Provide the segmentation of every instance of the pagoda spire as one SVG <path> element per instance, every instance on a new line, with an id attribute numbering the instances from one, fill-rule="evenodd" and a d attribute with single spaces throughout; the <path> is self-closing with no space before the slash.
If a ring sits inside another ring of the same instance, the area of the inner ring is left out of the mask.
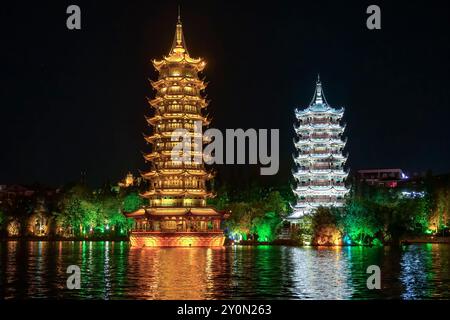
<path id="1" fill-rule="evenodd" d="M 318 74 L 316 84 L 315 92 L 313 98 L 311 102 L 311 105 L 318 104 L 327 104 L 322 87 L 321 81 L 320 78 L 320 74 Z"/>
<path id="2" fill-rule="evenodd" d="M 188 53 L 187 47 L 186 46 L 184 37 L 182 24 L 181 19 L 181 13 L 180 6 L 178 6 L 178 14 L 176 28 L 174 39 L 170 52 L 170 54 L 177 53 Z"/>

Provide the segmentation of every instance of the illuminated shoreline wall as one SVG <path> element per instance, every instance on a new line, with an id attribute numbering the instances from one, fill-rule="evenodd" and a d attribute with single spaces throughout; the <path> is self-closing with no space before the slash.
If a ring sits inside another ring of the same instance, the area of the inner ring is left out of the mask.
<path id="1" fill-rule="evenodd" d="M 318 78 L 313 99 L 309 106 L 303 110 L 295 109 L 295 115 L 300 125 L 294 127 L 298 140 L 294 142 L 298 154 L 294 158 L 296 169 L 293 174 L 297 184 L 296 188 L 293 190 L 298 200 L 293 209 L 292 215 L 288 217 L 288 221 L 294 222 L 299 218 L 319 207 L 341 207 L 344 203 L 344 197 L 349 191 L 345 185 L 345 180 L 348 174 L 343 168 L 347 158 L 343 153 L 346 141 L 342 136 L 346 126 L 339 124 L 344 113 L 344 108 L 337 109 L 328 105 L 324 95 L 320 78 Z"/>
<path id="2" fill-rule="evenodd" d="M 178 232 L 170 233 L 148 232 L 139 232 L 135 231 L 130 239 L 131 245 L 134 247 L 202 247 L 210 247 L 223 246 L 225 239 L 223 232 Z"/>

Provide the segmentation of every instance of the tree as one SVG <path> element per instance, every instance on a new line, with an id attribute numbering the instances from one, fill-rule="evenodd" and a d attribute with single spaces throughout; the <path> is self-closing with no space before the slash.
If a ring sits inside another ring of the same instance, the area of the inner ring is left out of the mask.
<path id="1" fill-rule="evenodd" d="M 141 198 L 137 192 L 131 192 L 130 194 L 126 195 L 123 204 L 123 211 L 126 212 L 132 212 L 138 210 L 143 204 L 142 198 Z"/>
<path id="2" fill-rule="evenodd" d="M 373 203 L 356 198 L 348 201 L 343 213 L 338 219 L 338 223 L 346 236 L 353 242 L 361 245 L 370 243 L 378 232 L 381 230 L 382 226 L 379 220 L 376 216 L 377 211 L 375 208 Z"/>
<path id="3" fill-rule="evenodd" d="M 314 232 L 313 225 L 313 215 L 311 214 L 307 214 L 299 218 L 297 228 L 294 230 L 298 231 L 294 235 L 294 240 L 299 240 L 301 244 L 306 245 L 310 245 L 313 241 Z"/>
<path id="4" fill-rule="evenodd" d="M 226 186 L 221 186 L 217 192 L 217 194 L 214 198 L 210 198 L 208 199 L 208 203 L 213 206 L 218 210 L 226 210 L 230 204 L 230 198 L 229 193 Z"/>
<path id="5" fill-rule="evenodd" d="M 253 217 L 252 216 L 253 212 L 250 204 L 243 202 L 236 202 L 232 203 L 228 206 L 228 210 L 231 212 L 230 219 L 226 220 L 225 224 L 229 232 L 231 238 L 236 240 L 240 239 L 247 240 L 251 230 Z"/>
<path id="6" fill-rule="evenodd" d="M 6 223 L 7 219 L 6 215 L 3 210 L 4 209 L 0 208 L 0 237 L 2 237 L 6 228 Z"/>
<path id="7" fill-rule="evenodd" d="M 313 243 L 320 245 L 336 245 L 341 244 L 341 238 L 342 240 L 341 232 L 337 226 L 337 217 L 338 211 L 331 208 L 320 207 L 312 213 L 312 217 L 311 226 L 313 233 Z"/>
<path id="8" fill-rule="evenodd" d="M 443 229 L 448 228 L 449 221 L 450 205 L 450 186 L 440 185 L 436 188 L 434 195 L 434 207 L 431 214 L 430 219 L 430 226 L 436 233 Z"/>
<path id="9" fill-rule="evenodd" d="M 267 212 L 261 217 L 257 217 L 253 219 L 252 224 L 252 231 L 257 234 L 258 240 L 264 242 L 269 242 L 275 240 L 277 235 L 277 231 L 282 221 L 279 214 L 273 212 Z"/>

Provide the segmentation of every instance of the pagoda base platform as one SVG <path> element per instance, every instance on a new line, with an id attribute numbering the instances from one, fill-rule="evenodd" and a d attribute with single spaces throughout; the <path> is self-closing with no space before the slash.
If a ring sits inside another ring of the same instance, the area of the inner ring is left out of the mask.
<path id="1" fill-rule="evenodd" d="M 223 246 L 225 239 L 225 237 L 222 231 L 208 232 L 168 232 L 146 231 L 133 231 L 130 236 L 130 240 L 132 247 L 216 247 Z"/>

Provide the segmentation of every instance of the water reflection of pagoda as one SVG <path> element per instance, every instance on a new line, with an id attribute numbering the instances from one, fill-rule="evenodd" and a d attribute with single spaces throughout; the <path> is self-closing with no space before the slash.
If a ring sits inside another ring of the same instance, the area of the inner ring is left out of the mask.
<path id="1" fill-rule="evenodd" d="M 153 65 L 159 73 L 159 79 L 151 84 L 157 92 L 155 99 L 148 101 L 155 111 L 154 116 L 146 119 L 153 130 L 153 134 L 144 138 L 152 145 L 152 152 L 145 155 L 145 160 L 151 163 L 151 170 L 141 175 L 149 182 L 150 188 L 143 196 L 149 201 L 147 206 L 135 212 L 126 214 L 136 220 L 130 239 L 133 246 L 222 246 L 224 241 L 224 235 L 221 229 L 221 221 L 225 215 L 206 205 L 206 199 L 212 195 L 207 190 L 206 182 L 213 177 L 205 168 L 203 162 L 195 161 L 197 142 L 203 143 L 203 138 L 195 132 L 195 121 L 205 126 L 210 122 L 203 113 L 208 104 L 201 93 L 207 85 L 198 77 L 206 64 L 204 60 L 191 58 L 186 48 L 181 21 L 178 16 L 175 37 L 169 55 L 160 60 L 154 60 Z M 178 142 L 171 140 L 173 130 L 185 129 L 193 141 L 188 155 L 184 154 L 183 161 L 171 157 L 173 149 Z"/>

